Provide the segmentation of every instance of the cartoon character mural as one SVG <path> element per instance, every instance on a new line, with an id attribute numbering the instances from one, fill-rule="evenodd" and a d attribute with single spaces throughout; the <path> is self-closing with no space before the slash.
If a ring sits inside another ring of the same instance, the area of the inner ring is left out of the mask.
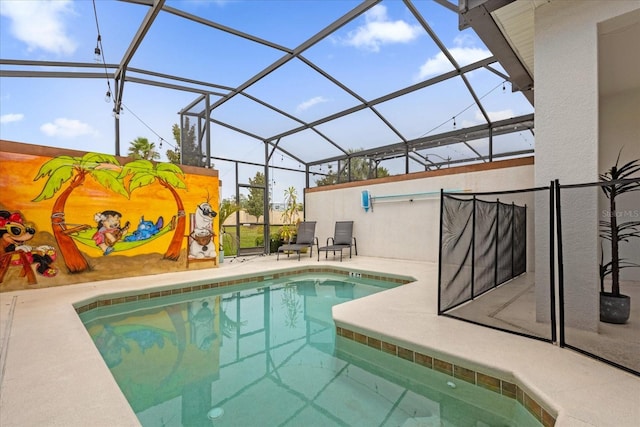
<path id="1" fill-rule="evenodd" d="M 95 214 L 94 218 L 97 224 L 97 229 L 92 238 L 98 247 L 103 251 L 103 255 L 108 255 L 113 252 L 115 243 L 121 239 L 125 235 L 129 228 L 129 220 L 125 223 L 124 227 L 120 227 L 120 221 L 122 217 L 122 214 L 116 211 L 110 210 L 106 210 Z"/>
<path id="2" fill-rule="evenodd" d="M 105 188 L 123 196 L 128 199 L 133 191 L 156 182 L 171 192 L 177 206 L 177 219 L 174 230 L 174 235 L 164 256 L 165 259 L 174 260 L 179 259 L 185 227 L 185 215 L 182 201 L 176 190 L 187 188 L 183 181 L 184 173 L 177 165 L 162 163 L 155 164 L 146 160 L 135 160 L 122 166 L 114 156 L 95 153 L 86 153 L 83 157 L 59 156 L 48 161 L 42 165 L 34 180 L 47 178 L 41 193 L 32 201 L 37 202 L 52 198 L 67 181 L 69 185 L 55 200 L 51 215 L 53 232 L 65 263 L 71 273 L 86 271 L 89 265 L 77 246 L 65 220 L 65 204 L 73 191 L 82 186 L 88 175 Z M 103 251 L 106 256 L 113 251 L 98 231 L 94 234 L 96 243 Z M 103 221 L 97 221 L 100 227 Z"/>
<path id="3" fill-rule="evenodd" d="M 185 268 L 182 262 L 169 263 L 156 261 L 176 261 L 188 259 L 190 241 L 184 237 L 190 233 L 184 206 L 196 206 L 202 202 L 202 196 L 187 188 L 216 190 L 211 197 L 211 205 L 217 205 L 220 184 L 216 170 L 130 159 L 96 153 L 79 153 L 68 150 L 32 146 L 0 140 L 0 162 L 4 171 L 0 176 L 0 209 L 10 213 L 19 212 L 39 230 L 32 248 L 44 243 L 54 247 L 57 258 L 48 271 L 44 250 L 41 261 L 27 270 L 14 268 L 0 269 L 4 279 L 0 291 L 24 289 L 28 283 L 39 287 L 64 285 L 89 281 L 181 270 Z M 36 267 L 41 267 L 47 275 L 57 274 L 54 279 L 39 282 L 30 279 L 37 277 Z M 199 249 L 215 249 L 215 235 Z"/>
<path id="4" fill-rule="evenodd" d="M 52 265 L 56 258 L 56 253 L 54 247 L 47 245 L 41 245 L 34 248 L 29 243 L 37 233 L 33 225 L 25 221 L 19 212 L 11 212 L 4 210 L 0 210 L 0 253 L 7 255 L 6 261 L 3 259 L 2 264 L 7 263 L 12 265 L 35 264 L 37 273 L 45 277 L 55 277 L 59 271 Z"/>
<path id="5" fill-rule="evenodd" d="M 115 156 L 93 153 L 87 153 L 81 157 L 59 156 L 51 159 L 43 164 L 34 179 L 36 181 L 43 178 L 47 179 L 40 193 L 33 201 L 37 202 L 46 200 L 55 196 L 65 183 L 70 183 L 56 198 L 52 209 L 51 217 L 53 233 L 66 266 L 71 273 L 83 272 L 89 269 L 89 264 L 77 247 L 68 228 L 65 218 L 65 205 L 69 197 L 75 190 L 83 185 L 87 177 L 91 177 L 102 186 L 128 198 L 128 193 L 122 180 L 118 179 L 118 172 L 121 166 Z"/>
<path id="6" fill-rule="evenodd" d="M 194 217 L 193 231 L 190 233 L 191 241 L 189 248 L 189 256 L 196 258 L 216 258 L 215 246 L 213 242 L 214 235 L 213 230 L 213 220 L 217 215 L 208 201 L 198 204 Z"/>
<path id="7" fill-rule="evenodd" d="M 137 229 L 130 234 L 125 236 L 123 240 L 126 242 L 130 242 L 146 240 L 151 238 L 161 232 L 163 228 L 164 224 L 164 220 L 162 216 L 159 217 L 155 224 L 151 221 L 146 221 L 143 215 L 139 222 Z"/>
<path id="8" fill-rule="evenodd" d="M 147 160 L 136 160 L 122 166 L 120 174 L 120 180 L 130 175 L 130 179 L 128 188 L 130 193 L 139 188 L 155 183 L 159 184 L 170 192 L 175 202 L 177 210 L 176 220 L 173 227 L 174 233 L 171 241 L 163 257 L 165 259 L 175 261 L 179 259 L 186 228 L 186 223 L 184 205 L 176 189 L 186 189 L 186 184 L 184 183 L 185 173 L 176 165 L 168 163 L 159 163 L 155 164 Z"/>

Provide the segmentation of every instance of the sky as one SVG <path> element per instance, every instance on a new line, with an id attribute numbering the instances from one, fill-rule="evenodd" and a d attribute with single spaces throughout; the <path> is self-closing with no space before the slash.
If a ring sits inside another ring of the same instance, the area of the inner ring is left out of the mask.
<path id="1" fill-rule="evenodd" d="M 303 57 L 348 88 L 347 92 L 298 59 L 289 62 L 246 89 L 246 93 L 308 123 L 360 104 L 452 70 L 453 66 L 400 0 L 385 0 L 304 51 Z M 361 3 L 348 0 L 167 0 L 166 5 L 271 43 L 271 47 L 169 14 L 161 11 L 128 66 L 219 85 L 213 92 L 223 93 L 245 82 L 320 31 Z M 0 0 L 0 59 L 119 64 L 148 11 L 144 5 L 108 0 L 48 1 L 32 0 Z M 115 123 L 112 98 L 104 99 L 107 92 L 115 93 L 114 81 L 103 78 L 87 79 L 0 77 L 0 138 L 25 143 L 115 154 Z M 375 106 L 404 138 L 413 139 L 487 122 L 459 77 Z M 165 162 L 165 152 L 175 145 L 171 128 L 180 121 L 179 112 L 196 99 L 196 93 L 158 87 L 129 81 L 123 85 L 123 110 L 120 116 L 120 153 L 126 155 L 130 141 L 143 136 L 155 144 Z M 265 151 L 261 138 L 269 138 L 301 125 L 293 119 L 274 112 L 244 96 L 235 96 L 214 111 L 213 118 L 256 135 L 257 139 L 215 124 L 212 128 L 212 156 L 262 163 Z M 461 67 L 492 55 L 472 30 L 459 31 L 457 14 L 430 0 L 416 0 L 412 2 Z M 399 135 L 367 109 L 317 127 L 319 131 L 345 149 L 364 149 L 399 142 Z M 483 68 L 466 75 L 492 121 L 532 113 L 533 107 L 501 77 Z M 309 129 L 281 139 L 279 145 L 304 162 L 340 155 L 340 150 Z M 272 170 L 273 201 L 281 201 L 284 190 L 291 184 L 302 192 L 304 174 Z M 235 168 L 231 162 L 213 161 L 222 178 L 224 198 L 234 194 Z M 524 132 L 494 143 L 497 151 L 515 143 L 518 149 L 533 148 L 533 135 Z M 424 153 L 439 158 L 471 156 L 471 149 L 457 146 Z M 280 152 L 272 157 L 269 165 L 304 170 L 300 161 Z M 252 166 L 240 166 L 239 181 L 246 183 L 259 169 Z M 46 67 L 37 68 L 41 71 L 101 71 L 105 69 Z M 487 141 L 474 141 L 472 146 L 483 154 L 487 150 Z M 128 77 L 168 81 L 129 71 Z M 392 161 L 383 165 L 393 172 L 400 166 Z M 1 65 L 2 70 L 20 70 L 26 67 Z M 95 47 L 101 47 L 101 55 L 96 62 Z M 212 104 L 220 96 L 211 95 Z"/>

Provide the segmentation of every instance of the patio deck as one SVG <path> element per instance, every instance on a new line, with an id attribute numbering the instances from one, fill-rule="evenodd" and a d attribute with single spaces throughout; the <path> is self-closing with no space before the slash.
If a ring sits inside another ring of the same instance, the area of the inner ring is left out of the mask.
<path id="1" fill-rule="evenodd" d="M 218 268 L 98 282 L 28 291 L 0 293 L 0 369 L 0 423 L 3 427 L 36 425 L 93 426 L 138 426 L 139 422 L 123 396 L 71 304 L 98 295 L 114 292 L 138 290 L 208 278 L 218 278 L 266 272 L 289 267 L 314 266 L 331 266 L 414 276 L 416 282 L 334 307 L 336 325 L 373 336 L 389 337 L 409 348 L 428 349 L 481 370 L 514 377 L 528 391 L 547 402 L 557 413 L 557 427 L 585 426 L 614 427 L 635 426 L 640 416 L 640 378 L 591 359 L 568 349 L 437 315 L 437 264 L 357 256 L 341 262 L 332 260 L 318 262 L 313 258 L 275 260 L 273 255 L 226 261 Z"/>

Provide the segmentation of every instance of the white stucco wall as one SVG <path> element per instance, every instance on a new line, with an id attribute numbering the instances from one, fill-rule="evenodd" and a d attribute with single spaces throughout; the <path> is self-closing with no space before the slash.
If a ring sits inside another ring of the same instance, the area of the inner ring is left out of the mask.
<path id="1" fill-rule="evenodd" d="M 607 171 L 615 164 L 618 154 L 622 149 L 619 164 L 621 165 L 634 159 L 640 159 L 640 88 L 635 90 L 600 98 L 600 118 L 599 169 L 601 173 Z M 640 221 L 640 191 L 632 193 L 628 193 L 617 198 L 617 210 L 620 215 L 620 219 L 624 221 Z M 622 243 L 620 247 L 620 257 L 640 265 L 640 239 L 635 239 L 629 242 Z M 621 270 L 621 280 L 629 280 L 640 281 L 640 268 L 628 268 Z M 607 200 L 600 191 L 600 219 L 605 219 L 609 210 Z M 610 251 L 605 247 L 605 255 L 608 259 Z"/>
<path id="2" fill-rule="evenodd" d="M 563 184 L 598 181 L 599 165 L 598 142 L 599 131 L 598 64 L 598 23 L 638 8 L 638 1 L 597 1 L 561 0 L 545 4 L 537 8 L 535 14 L 535 62 L 536 158 L 535 185 L 546 185 L 555 177 Z M 571 261 L 564 264 L 565 274 L 566 320 L 568 325 L 591 330 L 598 330 L 598 297 L 599 288 L 598 269 L 598 191 L 584 192 L 563 195 L 563 206 L 572 211 L 573 221 L 563 222 L 565 249 L 571 248 Z M 546 287 L 537 286 L 536 293 L 539 320 L 546 320 L 549 295 Z M 548 224 L 549 218 L 538 209 L 535 223 Z M 536 246 L 536 254 L 549 253 L 543 241 Z M 536 282 L 548 283 L 539 273 Z M 538 257 L 538 263 L 544 262 L 544 257 Z"/>
<path id="3" fill-rule="evenodd" d="M 306 220 L 317 220 L 316 233 L 321 245 L 325 245 L 327 237 L 333 236 L 335 220 L 354 220 L 354 235 L 357 239 L 358 251 L 360 255 L 437 262 L 439 253 L 438 239 L 439 235 L 440 207 L 439 189 L 451 190 L 490 191 L 513 190 L 533 187 L 533 165 L 527 165 L 486 171 L 456 174 L 362 186 L 307 193 L 305 201 Z M 501 201 L 507 203 L 526 204 L 528 208 L 529 239 L 528 244 L 529 261 L 528 270 L 532 270 L 534 266 L 532 259 L 534 242 L 533 205 L 533 194 L 499 195 Z M 361 192 L 368 189 L 372 196 L 382 196 L 434 192 L 433 196 L 426 198 L 415 197 L 413 202 L 409 202 L 410 196 L 373 202 L 373 209 L 366 212 L 361 206 Z M 482 198 L 488 200 L 495 200 L 497 196 L 490 198 Z"/>

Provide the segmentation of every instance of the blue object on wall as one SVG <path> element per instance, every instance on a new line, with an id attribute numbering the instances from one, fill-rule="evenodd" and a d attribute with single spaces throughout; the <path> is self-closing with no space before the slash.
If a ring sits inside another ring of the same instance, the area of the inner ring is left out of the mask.
<path id="1" fill-rule="evenodd" d="M 369 190 L 363 190 L 362 193 L 362 206 L 364 209 L 367 213 L 370 207 L 370 201 L 371 201 L 369 192 L 367 191 Z"/>

